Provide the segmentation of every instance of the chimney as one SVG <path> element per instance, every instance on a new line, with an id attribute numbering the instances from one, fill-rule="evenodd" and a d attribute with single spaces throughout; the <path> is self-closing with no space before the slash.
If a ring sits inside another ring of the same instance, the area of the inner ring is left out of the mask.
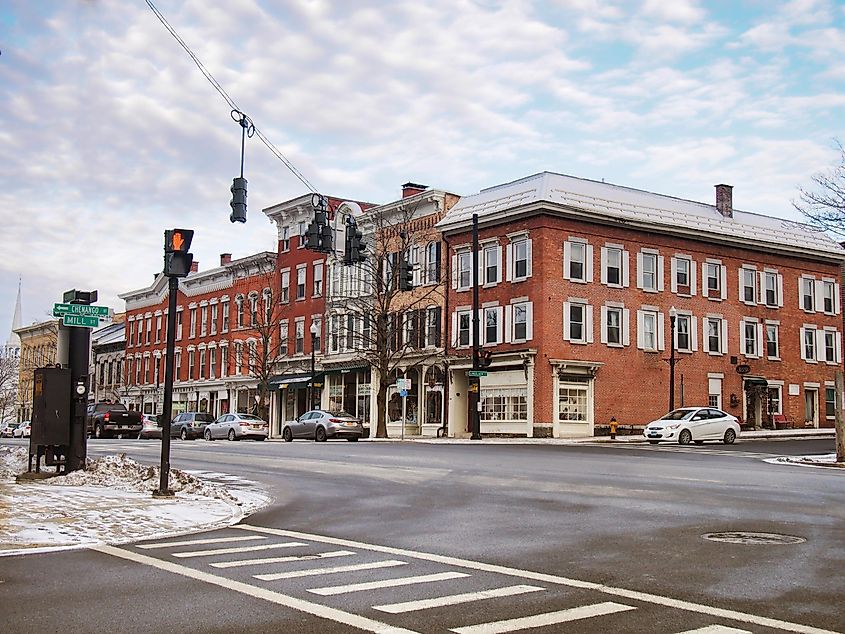
<path id="1" fill-rule="evenodd" d="M 428 186 L 426 185 L 417 184 L 412 182 L 408 182 L 402 185 L 402 198 L 406 198 L 420 193 L 428 189 Z"/>
<path id="2" fill-rule="evenodd" d="M 232 254 L 230 253 L 224 253 L 220 254 L 220 266 L 224 266 L 230 263 L 231 262 Z"/>
<path id="3" fill-rule="evenodd" d="M 726 218 L 733 218 L 732 195 L 732 186 L 724 184 L 719 184 L 715 186 L 716 190 L 716 205 L 717 209 L 722 216 Z"/>
<path id="4" fill-rule="evenodd" d="M 194 260 L 191 265 L 190 273 L 194 273 L 198 272 L 199 268 L 199 264 L 198 261 Z"/>

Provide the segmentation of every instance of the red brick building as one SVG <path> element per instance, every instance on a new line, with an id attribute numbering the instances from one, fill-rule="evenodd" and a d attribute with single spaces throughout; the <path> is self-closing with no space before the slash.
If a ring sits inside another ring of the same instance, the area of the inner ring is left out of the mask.
<path id="1" fill-rule="evenodd" d="M 781 414 L 798 425 L 833 426 L 833 373 L 842 366 L 840 276 L 845 250 L 826 236 L 795 223 L 732 209 L 730 186 L 718 185 L 715 206 L 552 173 L 542 173 L 462 198 L 439 224 L 449 256 L 451 283 L 447 301 L 449 336 L 449 434 L 463 436 L 467 429 L 466 371 L 471 367 L 472 324 L 471 221 L 475 212 L 480 223 L 480 342 L 494 353 L 489 375 L 482 380 L 482 433 L 546 436 L 591 435 L 614 416 L 622 424 L 643 424 L 668 411 L 672 338 L 675 351 L 675 405 L 707 405 L 727 411 L 756 426 L 769 424 L 774 414 Z"/>

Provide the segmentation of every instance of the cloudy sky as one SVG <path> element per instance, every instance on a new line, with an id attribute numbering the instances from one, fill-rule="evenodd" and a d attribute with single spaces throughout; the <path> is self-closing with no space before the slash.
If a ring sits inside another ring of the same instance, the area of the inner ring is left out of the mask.
<path id="1" fill-rule="evenodd" d="M 835 138 L 845 139 L 845 3 L 831 1 L 533 0 L 153 0 L 165 17 L 257 126 L 321 192 L 382 203 L 399 197 L 401 183 L 411 180 L 465 195 L 545 169 L 708 202 L 714 200 L 713 184 L 732 183 L 736 208 L 792 218 L 796 188 L 837 161 Z M 7 337 L 19 275 L 23 278 L 24 323 L 42 319 L 67 288 L 98 289 L 102 303 L 122 310 L 116 294 L 148 285 L 162 264 L 162 231 L 170 226 L 196 229 L 193 250 L 203 269 L 214 265 L 223 251 L 239 257 L 275 246 L 275 232 L 260 208 L 305 193 L 306 189 L 255 137 L 247 143 L 246 174 L 249 181 L 249 221 L 245 226 L 229 224 L 229 186 L 239 170 L 240 129 L 230 118 L 229 108 L 142 0 L 5 0 L 0 7 L 0 198 L 3 256 L 0 260 L 0 340 Z"/>

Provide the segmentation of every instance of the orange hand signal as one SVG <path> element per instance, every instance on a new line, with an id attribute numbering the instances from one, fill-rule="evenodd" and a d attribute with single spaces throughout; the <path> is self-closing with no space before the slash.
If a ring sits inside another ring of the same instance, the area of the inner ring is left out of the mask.
<path id="1" fill-rule="evenodd" d="M 181 251 L 183 248 L 185 242 L 182 233 L 177 231 L 173 233 L 172 244 L 174 251 Z"/>

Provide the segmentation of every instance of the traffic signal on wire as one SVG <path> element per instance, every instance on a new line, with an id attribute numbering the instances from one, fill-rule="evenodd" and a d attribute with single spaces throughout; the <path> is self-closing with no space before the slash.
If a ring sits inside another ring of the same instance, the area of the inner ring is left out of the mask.
<path id="1" fill-rule="evenodd" d="M 247 180 L 242 177 L 238 177 L 233 180 L 230 190 L 232 193 L 232 199 L 230 203 L 232 210 L 230 217 L 231 223 L 238 222 L 245 223 L 247 212 Z"/>
<path id="2" fill-rule="evenodd" d="M 413 265 L 410 264 L 407 259 L 402 258 L 399 264 L 399 291 L 409 291 L 413 290 Z"/>

